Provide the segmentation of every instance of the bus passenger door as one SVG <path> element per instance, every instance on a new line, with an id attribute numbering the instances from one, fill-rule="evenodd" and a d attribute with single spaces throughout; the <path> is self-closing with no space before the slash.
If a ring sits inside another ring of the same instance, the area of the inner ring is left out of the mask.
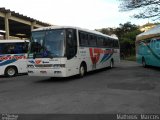
<path id="1" fill-rule="evenodd" d="M 77 56 L 77 41 L 76 30 L 74 29 L 67 29 L 66 32 L 66 53 L 67 61 L 66 66 L 67 70 L 66 73 L 67 71 L 67 76 L 74 75 L 78 73 L 79 73 L 78 59 Z"/>

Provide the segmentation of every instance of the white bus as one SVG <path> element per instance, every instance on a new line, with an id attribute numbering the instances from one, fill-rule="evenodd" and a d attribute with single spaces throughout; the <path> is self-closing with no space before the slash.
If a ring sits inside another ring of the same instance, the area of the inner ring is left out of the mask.
<path id="1" fill-rule="evenodd" d="M 114 65 L 120 61 L 120 57 L 119 42 L 117 38 L 102 34 L 102 33 L 79 28 L 75 27 L 55 26 L 51 27 L 39 28 L 32 31 L 32 36 L 28 59 L 28 75 L 33 76 L 39 76 L 62 77 L 66 77 L 76 75 L 78 74 L 83 77 L 86 72 L 98 69 L 104 68 L 110 66 L 112 69 L 113 65 Z"/>
<path id="2" fill-rule="evenodd" d="M 0 75 L 4 75 L 9 76 L 9 77 L 14 76 L 19 73 L 27 73 L 27 56 L 28 46 L 29 40 L 0 40 Z"/>

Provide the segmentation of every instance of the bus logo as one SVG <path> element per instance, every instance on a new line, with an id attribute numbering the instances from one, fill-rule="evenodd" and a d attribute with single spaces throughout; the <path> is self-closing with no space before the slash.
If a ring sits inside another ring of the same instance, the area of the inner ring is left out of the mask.
<path id="1" fill-rule="evenodd" d="M 13 60 L 13 59 L 17 60 L 22 59 L 26 59 L 26 56 L 22 55 L 15 55 L 13 56 L 9 55 L 7 56 L 0 56 L 0 61 L 7 60 Z"/>
<path id="2" fill-rule="evenodd" d="M 103 56 L 100 62 L 104 62 L 108 60 L 112 55 L 114 51 L 113 49 L 105 49 L 105 50 L 98 48 L 90 48 L 89 51 L 90 51 L 90 55 L 92 63 L 92 64 L 96 64 L 99 60 L 100 58 L 101 53 Z"/>
<path id="3" fill-rule="evenodd" d="M 92 64 L 96 64 L 99 60 L 100 56 L 100 52 L 98 52 L 99 50 L 95 48 L 95 49 L 90 48 L 90 50 L 89 48 L 91 58 Z"/>
<path id="4" fill-rule="evenodd" d="M 41 60 L 35 60 L 36 65 L 37 64 L 40 64 L 41 62 Z"/>

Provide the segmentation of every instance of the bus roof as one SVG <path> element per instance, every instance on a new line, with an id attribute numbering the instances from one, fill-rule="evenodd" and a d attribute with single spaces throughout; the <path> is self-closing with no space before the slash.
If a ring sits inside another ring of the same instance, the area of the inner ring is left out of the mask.
<path id="1" fill-rule="evenodd" d="M 160 25 L 159 25 L 155 26 L 155 27 L 151 29 L 136 36 L 136 41 L 144 40 L 147 39 L 155 37 L 159 37 L 160 35 Z"/>
<path id="2" fill-rule="evenodd" d="M 11 39 L 9 40 L 0 40 L 0 43 L 11 43 L 24 42 L 29 42 L 29 40 L 19 40 L 15 39 Z"/>
<path id="3" fill-rule="evenodd" d="M 99 35 L 106 37 L 107 37 L 118 40 L 118 38 L 114 36 L 112 36 L 106 35 L 100 32 L 92 30 L 85 29 L 77 27 L 69 26 L 48 26 L 50 27 L 46 27 L 38 28 L 31 31 L 38 31 L 45 30 L 58 29 L 62 29 L 69 28 L 76 29 L 87 32 Z"/>

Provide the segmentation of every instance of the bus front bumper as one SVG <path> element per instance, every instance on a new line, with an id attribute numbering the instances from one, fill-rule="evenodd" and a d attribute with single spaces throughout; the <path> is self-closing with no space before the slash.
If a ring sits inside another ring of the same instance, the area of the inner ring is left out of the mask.
<path id="1" fill-rule="evenodd" d="M 28 69 L 28 75 L 31 76 L 41 76 L 56 77 L 68 77 L 66 76 L 66 72 L 65 68 L 59 69 L 38 69 L 34 68 L 36 69 Z"/>

